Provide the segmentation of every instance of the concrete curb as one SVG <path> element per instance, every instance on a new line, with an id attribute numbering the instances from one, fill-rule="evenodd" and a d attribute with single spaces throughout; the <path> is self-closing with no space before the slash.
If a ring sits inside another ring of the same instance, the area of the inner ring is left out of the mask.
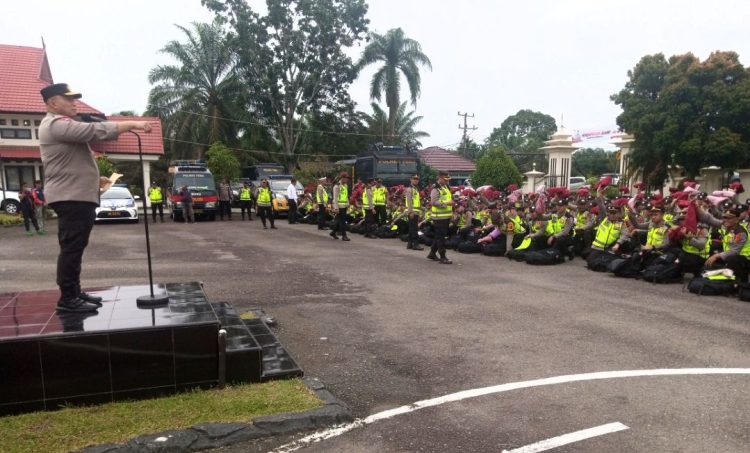
<path id="1" fill-rule="evenodd" d="M 324 402 L 323 406 L 300 413 L 287 413 L 253 418 L 251 423 L 210 423 L 198 424 L 188 429 L 172 430 L 136 437 L 123 444 L 105 444 L 86 447 L 77 451 L 81 453 L 104 453 L 159 452 L 180 452 L 197 451 L 222 447 L 242 442 L 284 434 L 291 434 L 303 431 L 319 429 L 353 421 L 350 408 L 328 391 L 319 379 L 305 377 L 302 381 Z"/>

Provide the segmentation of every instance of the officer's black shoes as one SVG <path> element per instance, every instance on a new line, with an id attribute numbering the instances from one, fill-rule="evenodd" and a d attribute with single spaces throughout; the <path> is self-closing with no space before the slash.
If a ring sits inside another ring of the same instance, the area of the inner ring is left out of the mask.
<path id="1" fill-rule="evenodd" d="M 427 258 L 434 261 L 438 261 L 440 259 L 437 256 L 431 253 L 432 254 L 428 254 Z"/>
<path id="2" fill-rule="evenodd" d="M 333 232 L 329 233 L 330 237 L 335 240 L 338 240 L 339 239 L 336 233 L 334 232 L 336 231 L 331 231 Z"/>
<path id="3" fill-rule="evenodd" d="M 267 226 L 266 227 L 264 224 L 263 229 L 268 229 Z"/>
<path id="4" fill-rule="evenodd" d="M 342 239 L 342 241 L 350 241 L 350 238 L 346 236 L 343 236 Z"/>
<path id="5" fill-rule="evenodd" d="M 81 291 L 77 297 L 85 302 L 93 304 L 97 306 L 97 307 L 101 307 L 103 299 L 100 297 L 96 296 L 92 296 L 82 291 Z"/>
<path id="6" fill-rule="evenodd" d="M 442 258 L 440 258 L 439 262 L 442 264 L 452 264 L 452 261 L 444 257 Z"/>
<path id="7" fill-rule="evenodd" d="M 407 243 L 407 247 L 405 247 L 409 250 L 412 250 L 414 248 L 412 244 L 413 243 Z"/>
<path id="8" fill-rule="evenodd" d="M 68 312 L 77 313 L 92 312 L 98 310 L 98 306 L 94 304 L 85 301 L 77 297 L 71 298 L 65 298 L 58 301 L 56 309 L 61 312 Z"/>
<path id="9" fill-rule="evenodd" d="M 417 242 L 417 244 L 414 244 L 412 247 L 413 250 L 421 251 L 424 250 L 424 247 L 420 246 Z"/>
<path id="10" fill-rule="evenodd" d="M 278 229 L 273 225 L 271 225 L 271 229 Z"/>

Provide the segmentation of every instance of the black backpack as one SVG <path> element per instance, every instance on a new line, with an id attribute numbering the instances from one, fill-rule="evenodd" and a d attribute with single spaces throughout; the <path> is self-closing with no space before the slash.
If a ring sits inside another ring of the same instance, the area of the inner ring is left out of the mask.
<path id="1" fill-rule="evenodd" d="M 643 280 L 654 283 L 678 283 L 682 282 L 683 276 L 683 271 L 681 265 L 677 262 L 678 256 L 672 253 L 666 253 L 654 261 L 642 271 Z"/>
<path id="2" fill-rule="evenodd" d="M 688 290 L 692 293 L 700 295 L 729 295 L 734 293 L 738 290 L 735 281 L 731 280 L 713 280 L 703 277 L 695 277 L 688 284 Z"/>
<path id="3" fill-rule="evenodd" d="M 598 272 L 608 272 L 609 264 L 616 259 L 621 258 L 621 255 L 611 252 L 604 252 L 603 253 L 599 253 L 593 258 L 589 257 L 587 264 L 588 268 L 593 271 Z"/>
<path id="4" fill-rule="evenodd" d="M 525 257 L 526 264 L 537 265 L 552 265 L 562 263 L 564 258 L 558 249 L 553 248 L 549 248 L 541 250 L 528 252 Z"/>
<path id="5" fill-rule="evenodd" d="M 506 251 L 506 243 L 503 237 L 502 240 L 494 241 L 484 245 L 482 253 L 487 256 L 503 256 Z"/>
<path id="6" fill-rule="evenodd" d="M 740 300 L 750 302 L 750 283 L 740 283 L 738 291 L 738 295 Z"/>
<path id="7" fill-rule="evenodd" d="M 609 263 L 608 270 L 616 276 L 622 278 L 639 278 L 641 275 L 641 259 L 640 255 L 634 255 L 628 258 L 616 258 Z"/>
<path id="8" fill-rule="evenodd" d="M 532 252 L 534 250 L 524 249 L 521 250 L 513 249 L 506 252 L 506 256 L 510 259 L 516 261 L 521 262 L 525 261 L 525 258 L 527 254 Z"/>
<path id="9" fill-rule="evenodd" d="M 464 241 L 459 243 L 456 250 L 460 253 L 480 253 L 482 250 L 482 244 L 480 244 L 475 241 Z"/>

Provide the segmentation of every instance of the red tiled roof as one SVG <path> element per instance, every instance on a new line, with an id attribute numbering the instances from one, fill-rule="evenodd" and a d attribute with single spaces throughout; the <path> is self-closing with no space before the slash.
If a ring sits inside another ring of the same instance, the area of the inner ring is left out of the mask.
<path id="1" fill-rule="evenodd" d="M 4 45 L 0 44 L 0 111 L 18 113 L 46 113 L 46 107 L 40 94 L 40 90 L 53 82 L 45 50 L 46 49 L 20 46 Z M 79 113 L 102 113 L 87 104 L 78 100 L 77 104 Z"/>
<path id="2" fill-rule="evenodd" d="M 29 159 L 40 160 L 40 149 L 37 147 L 20 147 L 0 146 L 0 158 L 11 159 Z"/>
<path id="3" fill-rule="evenodd" d="M 144 154 L 154 154 L 163 155 L 164 151 L 162 134 L 163 134 L 160 118 L 156 117 L 139 117 L 117 116 L 107 116 L 108 121 L 148 121 L 152 126 L 152 130 L 149 134 L 142 131 L 134 131 L 140 135 L 141 139 L 142 150 Z M 138 144 L 137 137 L 130 133 L 123 133 L 115 141 L 104 141 L 91 143 L 91 148 L 95 151 L 105 153 L 134 154 L 138 154 Z"/>
<path id="4" fill-rule="evenodd" d="M 475 163 L 441 147 L 429 147 L 418 151 L 420 159 L 427 165 L 439 171 L 456 172 L 473 172 L 475 169 Z"/>

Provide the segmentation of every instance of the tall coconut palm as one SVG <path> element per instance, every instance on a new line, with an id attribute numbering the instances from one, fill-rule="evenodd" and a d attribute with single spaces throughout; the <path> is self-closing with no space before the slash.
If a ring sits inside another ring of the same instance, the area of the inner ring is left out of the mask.
<path id="1" fill-rule="evenodd" d="M 226 119 L 241 117 L 242 109 L 243 87 L 235 70 L 235 57 L 228 38 L 218 23 L 193 23 L 193 30 L 177 26 L 186 36 L 187 42 L 170 41 L 161 51 L 177 60 L 178 65 L 159 65 L 149 72 L 149 82 L 154 85 L 149 94 L 149 112 L 163 118 L 166 136 L 174 140 L 171 150 L 181 150 L 182 158 L 196 150 L 199 157 L 207 147 L 190 143 L 210 144 L 219 141 L 232 145 L 238 141 L 239 124 Z"/>
<path id="2" fill-rule="evenodd" d="M 413 116 L 415 112 L 406 112 L 407 103 L 403 102 L 399 107 L 396 113 L 394 123 L 395 129 L 391 136 L 397 141 L 405 145 L 419 147 L 423 146 L 419 139 L 431 136 L 427 132 L 415 130 L 416 125 L 424 118 L 421 116 Z M 384 110 L 377 103 L 372 103 L 373 114 L 364 116 L 367 123 L 371 135 L 380 135 L 385 143 L 392 140 L 386 140 L 385 131 L 389 124 L 389 119 Z"/>
<path id="3" fill-rule="evenodd" d="M 370 95 L 372 99 L 379 101 L 384 93 L 386 104 L 389 110 L 388 119 L 388 134 L 392 137 L 396 135 L 396 129 L 395 124 L 397 112 L 401 104 L 400 100 L 401 74 L 405 77 L 408 84 L 412 104 L 416 106 L 416 101 L 420 94 L 421 79 L 419 69 L 420 65 L 432 69 L 430 60 L 422 51 L 420 44 L 415 40 L 405 37 L 402 28 L 390 29 L 385 35 L 370 33 L 370 42 L 365 48 L 361 57 L 356 66 L 357 72 L 371 64 L 382 63 L 382 65 L 372 77 L 370 89 Z"/>

